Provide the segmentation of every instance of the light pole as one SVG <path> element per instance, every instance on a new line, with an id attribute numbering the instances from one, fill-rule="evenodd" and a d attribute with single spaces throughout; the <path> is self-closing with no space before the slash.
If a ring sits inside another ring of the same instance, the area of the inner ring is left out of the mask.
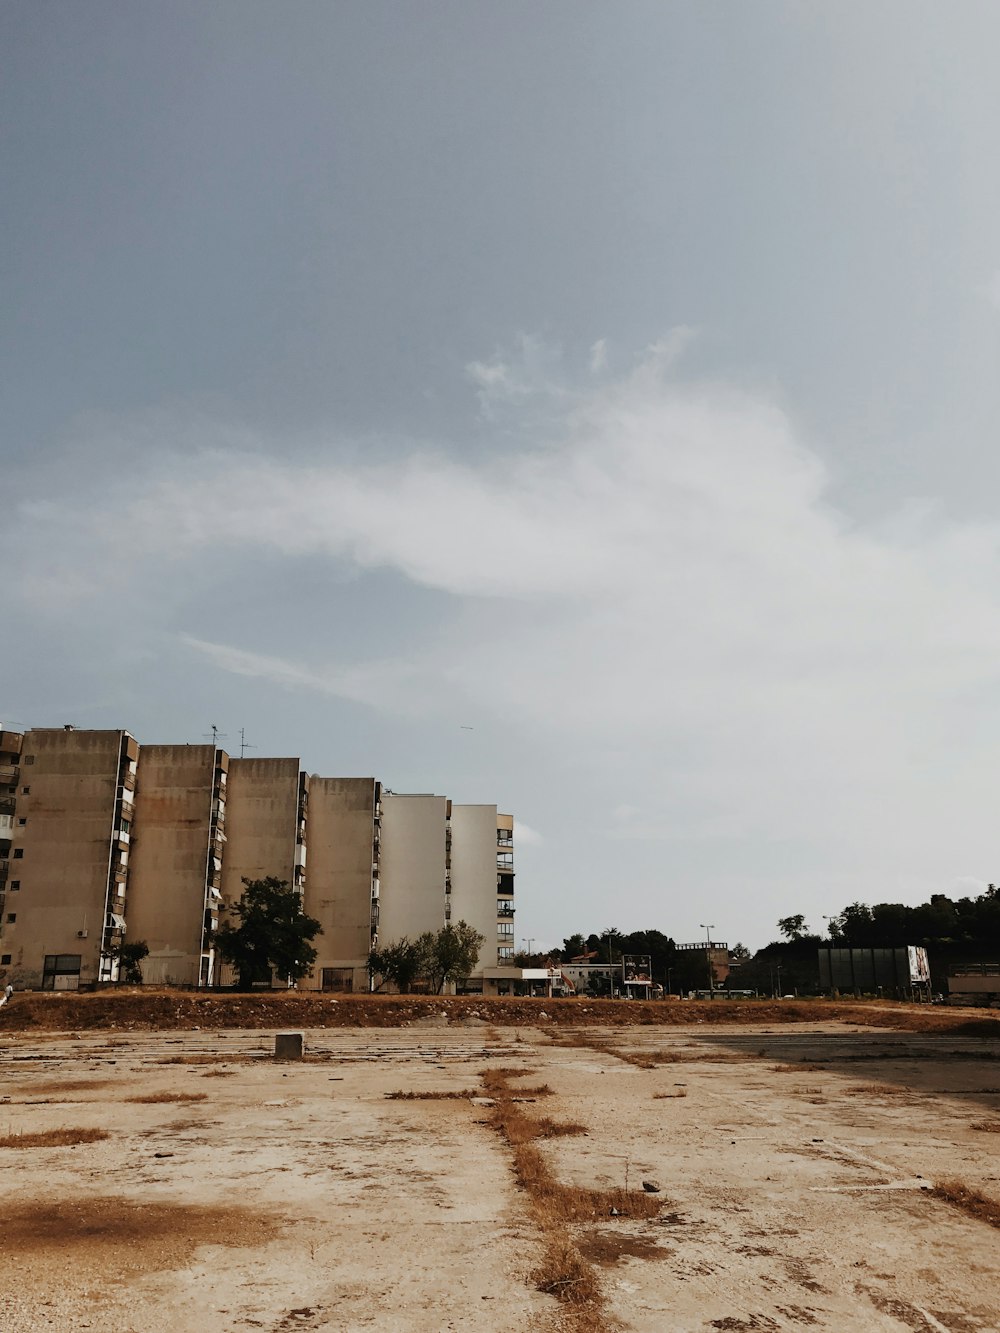
<path id="1" fill-rule="evenodd" d="M 668 996 L 671 994 L 671 981 L 670 983 L 671 974 L 674 969 L 671 967 L 667 967 L 666 972 L 666 992 Z"/>
<path id="2" fill-rule="evenodd" d="M 527 953 L 530 960 L 532 952 L 532 946 L 534 942 L 534 937 L 528 937 L 526 938 L 522 937 L 522 944 L 527 944 Z"/>
<path id="3" fill-rule="evenodd" d="M 706 954 L 709 988 L 710 994 L 714 989 L 714 970 L 712 964 L 711 952 L 712 948 L 710 934 L 711 930 L 715 928 L 713 923 L 707 925 L 700 922 L 700 928 L 705 929 L 707 943 Z"/>

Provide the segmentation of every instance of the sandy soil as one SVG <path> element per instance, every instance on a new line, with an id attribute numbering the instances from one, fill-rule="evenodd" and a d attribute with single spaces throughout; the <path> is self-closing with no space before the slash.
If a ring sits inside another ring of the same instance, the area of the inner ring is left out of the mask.
<path id="1" fill-rule="evenodd" d="M 938 1181 L 955 1178 L 1000 1201 L 1000 1135 L 983 1127 L 1000 1123 L 1000 1042 L 979 1037 L 836 1024 L 505 1028 L 426 1015 L 404 1028 L 310 1029 L 304 1063 L 275 1064 L 272 1032 L 239 1030 L 0 1032 L 0 1136 L 68 1129 L 104 1129 L 108 1139 L 74 1146 L 0 1147 L 0 1329 L 27 1333 L 59 1327 L 125 1333 L 250 1330 L 501 1330 L 523 1323 L 553 1331 L 571 1327 L 566 1307 L 534 1286 L 544 1238 L 512 1170 L 510 1146 L 491 1128 L 486 1097 L 395 1101 L 390 1092 L 477 1092 L 486 1069 L 519 1069 L 555 1094 L 524 1105 L 524 1113 L 583 1123 L 587 1135 L 546 1140 L 539 1147 L 562 1183 L 640 1191 L 644 1180 L 659 1186 L 659 1213 L 649 1220 L 611 1218 L 573 1228 L 575 1243 L 599 1274 L 605 1302 L 599 1326 L 638 1330 L 1000 1330 L 1000 1232 L 929 1192 Z M 198 1100 L 136 1101 L 130 1098 L 180 1095 Z"/>

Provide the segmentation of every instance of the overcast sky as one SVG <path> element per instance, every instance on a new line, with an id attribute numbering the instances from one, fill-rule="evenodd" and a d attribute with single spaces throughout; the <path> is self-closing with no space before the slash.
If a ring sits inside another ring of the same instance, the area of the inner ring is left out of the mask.
<path id="1" fill-rule="evenodd" d="M 802 911 L 815 929 L 846 904 L 972 893 L 1000 876 L 1000 447 L 1000 86 L 996 3 L 565 0 L 343 2 L 8 0 L 0 9 L 0 480 L 5 570 L 0 715 L 9 725 L 125 726 L 145 742 L 200 741 L 215 722 L 238 754 L 240 727 L 258 754 L 299 754 L 307 770 L 499 805 L 516 816 L 518 943 L 617 926 L 765 944 L 779 916 Z"/>

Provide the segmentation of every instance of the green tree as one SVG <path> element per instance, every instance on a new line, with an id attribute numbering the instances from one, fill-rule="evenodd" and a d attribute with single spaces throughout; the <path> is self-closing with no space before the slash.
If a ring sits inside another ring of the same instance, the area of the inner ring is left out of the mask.
<path id="1" fill-rule="evenodd" d="M 145 941 L 138 940 L 131 942 L 122 942 L 118 947 L 115 955 L 119 962 L 119 983 L 142 985 L 143 979 L 140 963 L 149 955 L 149 948 Z"/>
<path id="2" fill-rule="evenodd" d="M 751 957 L 749 948 L 741 942 L 737 942 L 730 950 L 730 958 L 738 962 L 745 961 Z"/>
<path id="3" fill-rule="evenodd" d="M 805 919 L 802 914 L 798 914 L 779 919 L 777 925 L 780 932 L 788 941 L 799 940 L 806 932 Z"/>
<path id="4" fill-rule="evenodd" d="M 239 990 L 250 990 L 255 982 L 268 982 L 273 971 L 296 982 L 308 973 L 318 954 L 310 941 L 322 931 L 320 922 L 302 912 L 300 895 L 285 882 L 271 876 L 258 880 L 242 879 L 245 890 L 240 900 L 227 909 L 240 924 L 223 923 L 217 935 L 216 946 L 221 956 L 236 968 Z"/>
<path id="5" fill-rule="evenodd" d="M 449 923 L 432 937 L 428 947 L 427 964 L 427 974 L 435 993 L 441 993 L 446 982 L 456 982 L 469 976 L 475 968 L 485 937 L 463 920 L 454 925 Z"/>
<path id="6" fill-rule="evenodd" d="M 394 985 L 400 993 L 407 993 L 412 990 L 414 982 L 426 972 L 428 964 L 428 941 L 434 937 L 427 933 L 414 941 L 405 936 L 394 943 L 371 951 L 366 965 L 370 978 L 380 978 L 376 989 L 380 989 L 385 985 Z"/>

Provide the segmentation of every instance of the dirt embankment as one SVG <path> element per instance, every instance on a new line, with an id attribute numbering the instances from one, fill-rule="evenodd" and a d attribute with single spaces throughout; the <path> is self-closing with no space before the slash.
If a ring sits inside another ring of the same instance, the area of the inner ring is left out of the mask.
<path id="1" fill-rule="evenodd" d="M 820 1001 L 756 1001 L 652 1002 L 574 999 L 530 999 L 433 996 L 353 995 L 338 997 L 313 993 L 291 992 L 256 994 L 182 992 L 121 987 L 92 993 L 21 993 L 0 1010 L 0 1031 L 117 1029 L 126 1030 L 205 1028 L 267 1029 L 281 1027 L 381 1028 L 406 1026 L 415 1023 L 477 1021 L 499 1026 L 649 1026 L 782 1024 L 838 1021 L 851 1024 L 969 1036 L 1000 1037 L 1000 1017 L 984 1017 L 981 1010 L 939 1009 L 921 1005 Z"/>

